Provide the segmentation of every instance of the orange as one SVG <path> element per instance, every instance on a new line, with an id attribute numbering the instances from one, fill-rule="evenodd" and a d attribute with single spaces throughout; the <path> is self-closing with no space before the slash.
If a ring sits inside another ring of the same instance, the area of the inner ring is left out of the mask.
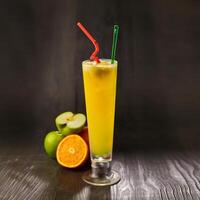
<path id="1" fill-rule="evenodd" d="M 57 148 L 56 155 L 57 160 L 59 164 L 65 167 L 70 168 L 74 168 L 78 167 L 82 165 L 87 161 L 89 154 L 89 150 L 87 144 L 79 135 L 73 134 L 72 135 L 66 136 L 59 144 Z"/>

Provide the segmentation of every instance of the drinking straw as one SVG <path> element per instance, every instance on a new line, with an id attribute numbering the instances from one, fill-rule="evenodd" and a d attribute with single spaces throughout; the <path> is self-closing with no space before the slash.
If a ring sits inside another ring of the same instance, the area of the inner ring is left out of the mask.
<path id="1" fill-rule="evenodd" d="M 99 54 L 99 45 L 98 43 L 93 37 L 86 29 L 79 21 L 77 24 L 77 25 L 83 32 L 93 44 L 95 48 L 95 51 L 91 54 L 90 58 L 91 60 L 95 60 L 96 62 L 100 63 L 100 61 L 98 57 L 97 56 L 98 52 Z"/>
<path id="2" fill-rule="evenodd" d="M 112 45 L 111 60 L 111 64 L 113 64 L 115 59 L 116 53 L 117 40 L 118 38 L 119 26 L 118 25 L 114 25 L 113 32 L 113 40 Z"/>

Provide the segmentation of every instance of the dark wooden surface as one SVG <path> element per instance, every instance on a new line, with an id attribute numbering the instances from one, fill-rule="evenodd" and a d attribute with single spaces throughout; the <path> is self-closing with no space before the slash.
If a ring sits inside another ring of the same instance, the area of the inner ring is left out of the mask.
<path id="1" fill-rule="evenodd" d="M 57 163 L 46 156 L 43 151 L 42 144 L 42 138 L 33 137 L 31 141 L 26 138 L 28 136 L 18 137 L 16 131 L 16 135 L 14 139 L 8 136 L 0 141 L 0 199 L 5 200 L 67 200 L 88 200 L 121 199 L 142 200 L 196 200 L 200 199 L 200 151 L 168 150 L 164 149 L 144 150 L 136 150 L 131 143 L 126 143 L 129 147 L 129 151 L 120 153 L 123 149 L 114 152 L 113 161 L 113 169 L 117 170 L 121 175 L 121 181 L 116 185 L 109 187 L 95 187 L 87 185 L 80 179 L 84 171 L 88 170 L 89 166 L 78 170 L 71 170 L 60 167 Z"/>

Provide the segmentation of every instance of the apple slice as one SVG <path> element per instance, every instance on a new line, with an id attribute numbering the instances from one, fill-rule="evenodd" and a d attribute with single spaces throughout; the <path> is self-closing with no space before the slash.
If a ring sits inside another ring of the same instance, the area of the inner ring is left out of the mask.
<path id="1" fill-rule="evenodd" d="M 67 127 L 74 133 L 79 133 L 83 128 L 86 122 L 86 116 L 84 114 L 78 113 L 79 114 L 75 114 L 67 123 Z"/>
<path id="2" fill-rule="evenodd" d="M 56 126 L 61 133 L 62 131 L 62 129 L 65 128 L 68 121 L 71 120 L 74 115 L 72 112 L 63 112 L 65 113 L 61 113 L 61 114 L 57 116 L 55 120 Z"/>

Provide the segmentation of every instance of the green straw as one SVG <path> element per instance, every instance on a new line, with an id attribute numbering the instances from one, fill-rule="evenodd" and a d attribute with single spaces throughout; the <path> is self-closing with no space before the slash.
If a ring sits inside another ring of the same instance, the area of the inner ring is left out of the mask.
<path id="1" fill-rule="evenodd" d="M 111 64 L 113 64 L 115 59 L 116 51 L 117 41 L 118 37 L 119 27 L 118 25 L 114 25 L 113 32 L 113 40 L 112 45 L 111 60 Z"/>

